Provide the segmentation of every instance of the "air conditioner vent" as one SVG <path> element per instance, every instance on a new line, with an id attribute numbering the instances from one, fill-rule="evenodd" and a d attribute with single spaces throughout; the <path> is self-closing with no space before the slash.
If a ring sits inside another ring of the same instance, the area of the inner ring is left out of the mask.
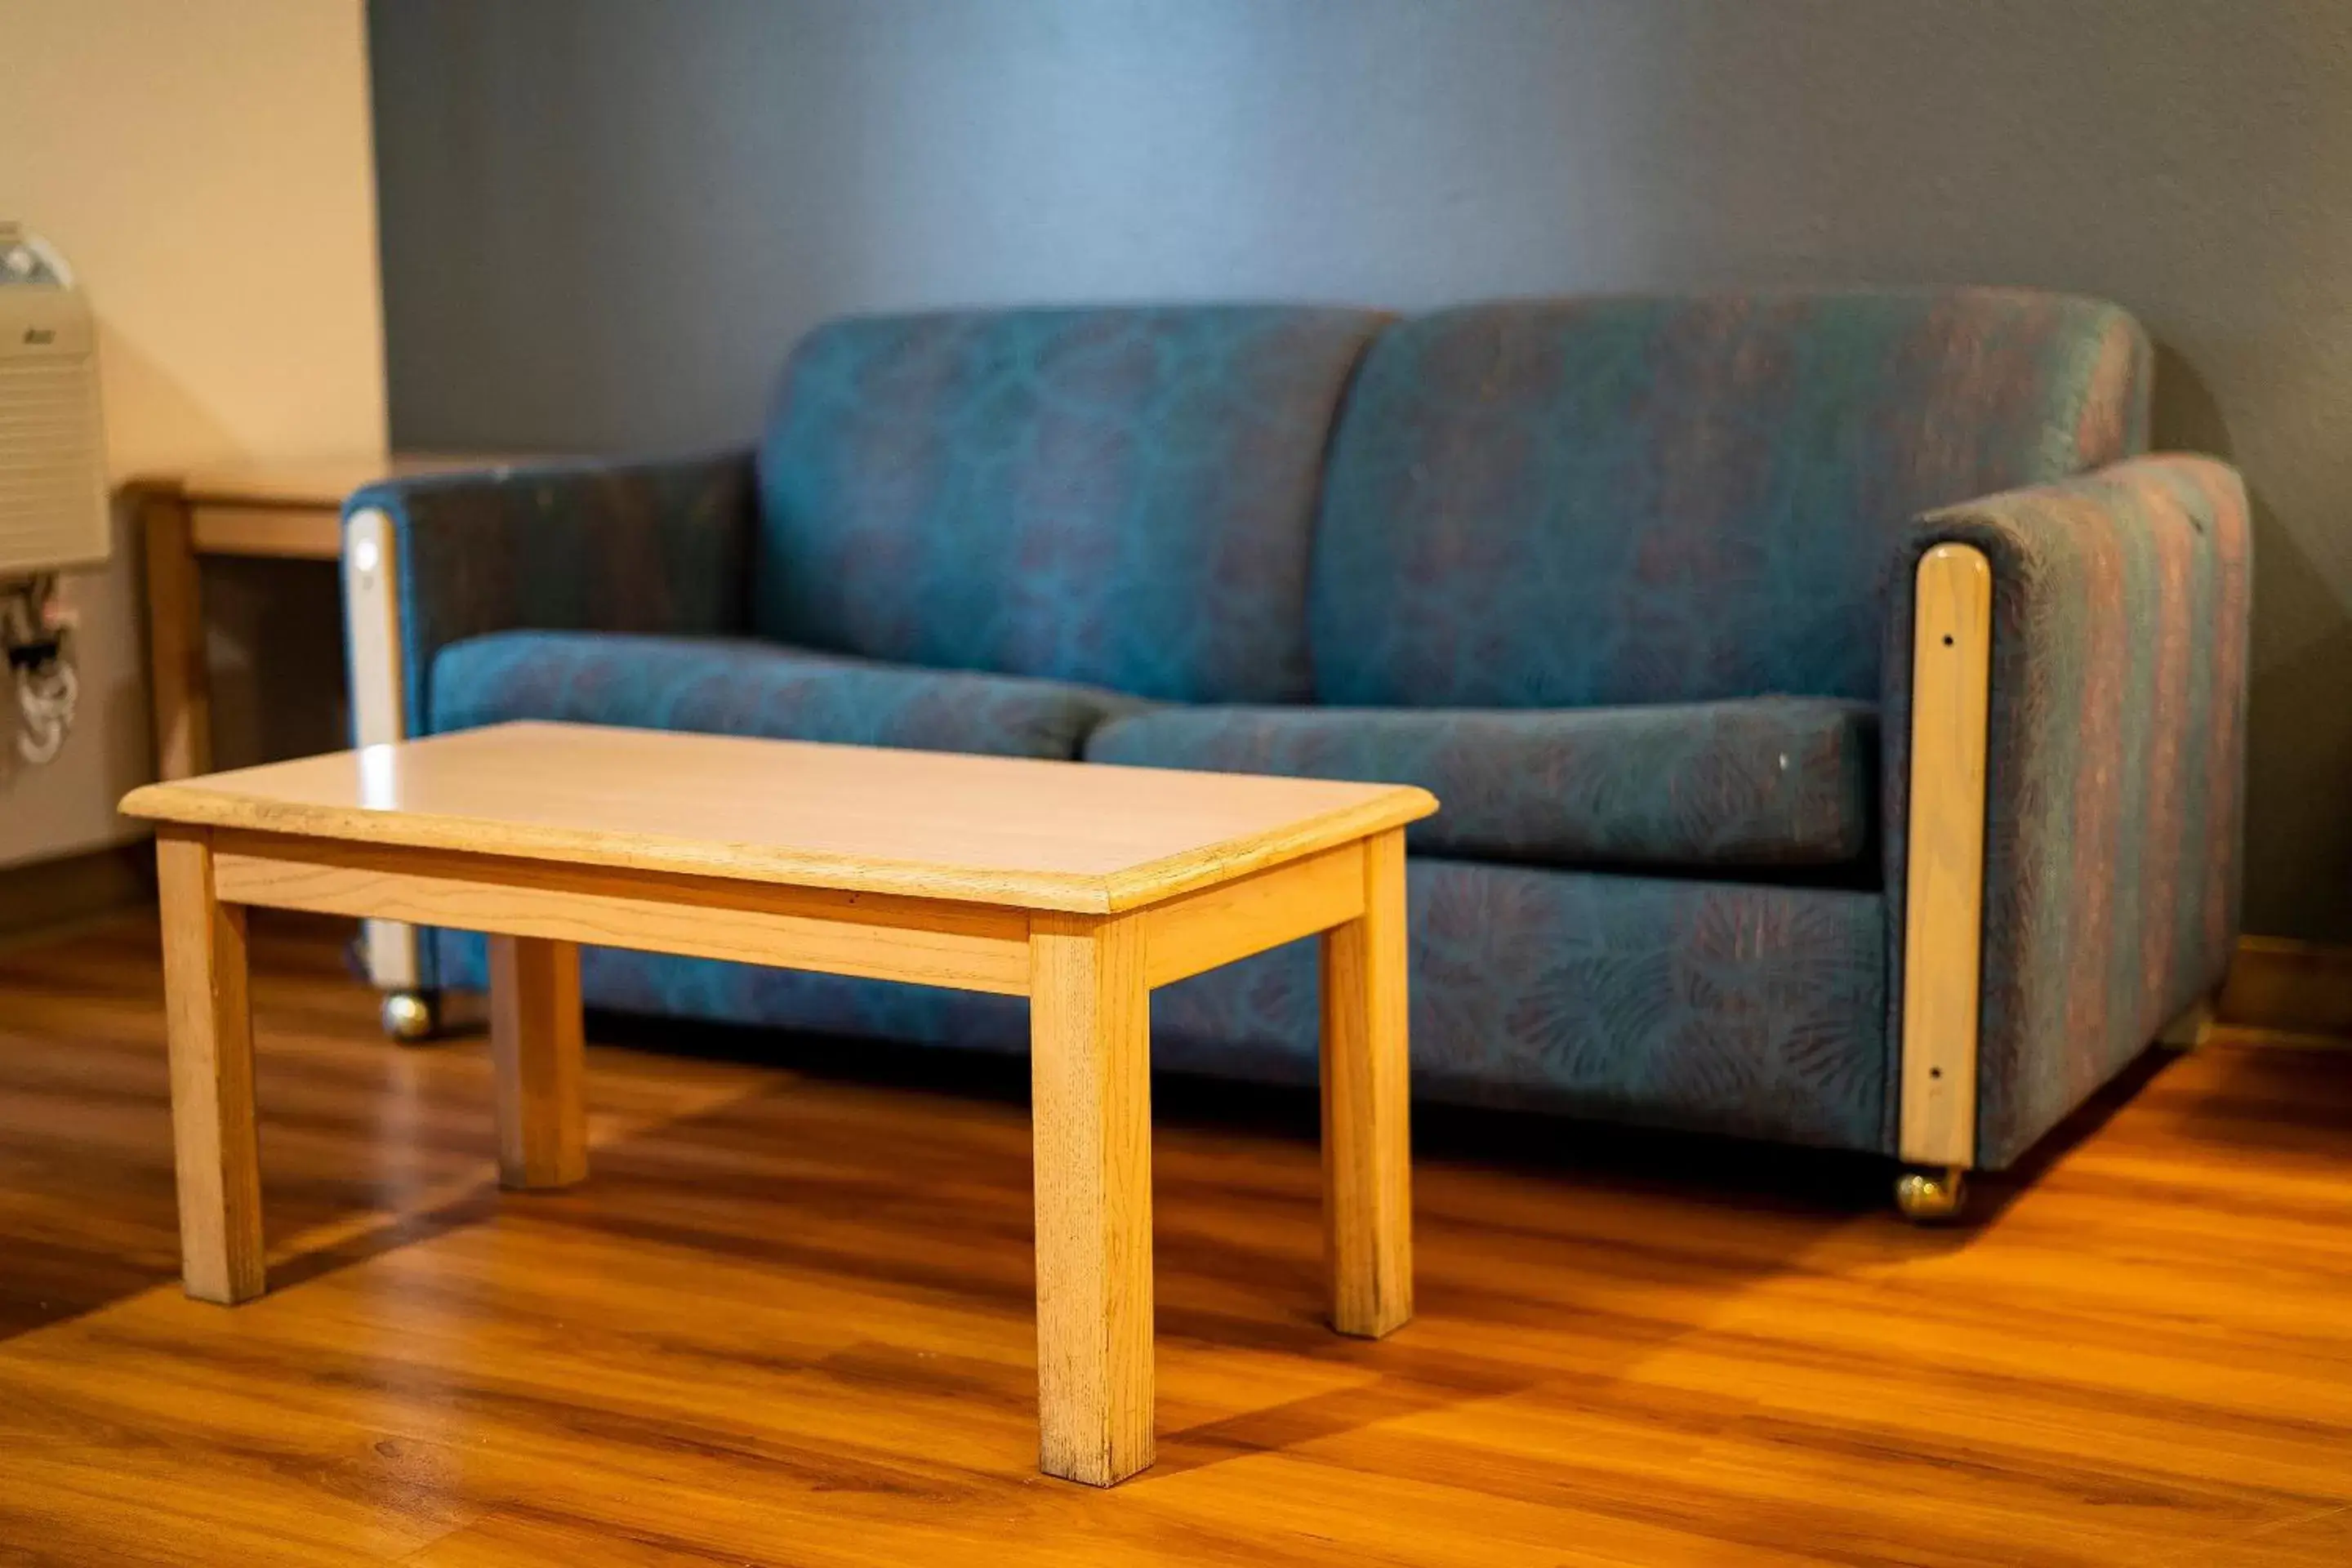
<path id="1" fill-rule="evenodd" d="M 84 299 L 56 253 L 12 224 L 0 223 L 0 580 L 101 563 L 110 553 L 110 532 L 93 325 Z"/>

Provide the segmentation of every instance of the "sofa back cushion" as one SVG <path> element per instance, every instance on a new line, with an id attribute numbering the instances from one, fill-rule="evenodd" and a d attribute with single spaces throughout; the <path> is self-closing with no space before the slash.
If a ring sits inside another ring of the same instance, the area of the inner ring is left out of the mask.
<path id="1" fill-rule="evenodd" d="M 2150 352 L 2132 318 L 2103 301 L 2020 290 L 1959 289 L 1507 302 L 1445 310 L 1393 326 L 1368 353 L 1334 437 L 1310 594 L 1318 697 L 1336 703 L 1522 707 L 1705 700 L 1775 692 L 1861 699 L 1877 696 L 1887 577 L 1907 521 L 1925 509 L 2076 472 L 2145 448 Z"/>
<path id="2" fill-rule="evenodd" d="M 1698 703 L 1516 710 L 1293 706 L 1143 705 L 1093 728 L 1084 740 L 1086 760 L 1128 765 L 1412 784 L 1433 792 L 1443 809 L 1407 830 L 1414 853 L 1588 868 L 1643 868 L 1710 874 L 1851 867 L 1860 876 L 1874 842 L 1873 789 L 1878 751 L 1874 705 L 1849 700 L 1780 697 Z"/>
<path id="3" fill-rule="evenodd" d="M 813 331 L 792 356 L 761 451 L 753 617 L 761 635 L 807 647 L 944 668 L 1055 677 L 1167 700 L 1292 701 L 1307 696 L 1307 575 L 1320 465 L 1342 389 L 1382 317 L 1365 311 L 1279 307 L 1171 307 L 940 313 L 842 321 Z"/>

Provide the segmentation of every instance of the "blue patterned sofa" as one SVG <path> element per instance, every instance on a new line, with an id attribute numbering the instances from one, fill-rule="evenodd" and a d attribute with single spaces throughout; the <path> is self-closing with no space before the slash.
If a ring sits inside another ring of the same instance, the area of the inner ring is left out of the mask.
<path id="1" fill-rule="evenodd" d="M 2132 318 L 2099 301 L 2021 291 L 1957 290 L 1507 301 L 1402 319 L 1346 310 L 1202 307 L 948 313 L 831 323 L 794 352 L 757 452 L 406 480 L 352 498 L 394 540 L 400 730 L 417 735 L 526 717 L 1165 766 L 1351 776 L 1423 784 L 1444 803 L 1411 837 L 1415 1081 L 1426 1096 L 1653 1122 L 1897 1156 L 1931 1169 L 1911 1205 L 1949 1207 L 1960 1169 L 2009 1164 L 2218 984 L 2235 934 L 2249 556 L 2244 492 L 2218 462 L 2145 456 L 2151 353 Z M 1018 1000 L 602 951 L 584 962 L 589 1001 L 609 1008 L 1005 1050 L 1026 1046 Z M 1315 963 L 1305 943 L 1163 990 L 1153 1013 L 1160 1064 L 1269 1079 L 1313 1074 Z M 1913 597 L 1928 557 L 1977 573 L 1986 604 L 1958 643 Z M 413 979 L 425 987 L 483 984 L 479 939 L 430 932 Z M 1920 687 L 1940 647 L 1978 673 Z M 1914 727 L 1922 738 L 1920 820 L 1912 821 Z"/>

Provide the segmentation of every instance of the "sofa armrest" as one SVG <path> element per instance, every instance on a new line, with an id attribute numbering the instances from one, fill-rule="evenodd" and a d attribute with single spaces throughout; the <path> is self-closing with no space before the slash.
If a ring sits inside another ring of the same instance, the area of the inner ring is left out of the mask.
<path id="1" fill-rule="evenodd" d="M 1982 704 L 1981 867 L 1972 1093 L 1942 1135 L 1948 1164 L 2007 1165 L 2121 1068 L 2222 977 L 2238 928 L 2251 548 L 2247 496 L 2235 470 L 2212 459 L 2168 456 L 2135 458 L 2068 480 L 1974 500 L 1918 520 L 1895 584 L 1884 727 L 1886 881 L 1893 931 L 1891 1001 L 1905 1091 L 1890 1108 L 1892 1141 L 1906 1159 L 1932 1159 L 1917 1112 L 1948 1080 L 1929 1081 L 1920 1042 L 1937 1031 L 1927 969 L 1952 976 L 1946 950 L 1905 950 L 1911 921 L 1931 918 L 1931 879 L 1953 878 L 1945 845 L 1968 840 L 1966 821 L 1940 843 L 1927 815 L 1967 795 L 1948 737 L 1970 733 L 1978 720 L 1914 674 L 1951 647 L 1949 611 L 1920 597 L 1921 563 L 1961 562 L 1990 588 Z M 1915 820 L 1914 748 L 1946 773 L 1917 780 Z M 1906 1010 L 1907 966 L 1919 966 L 1920 1006 Z M 1948 912 L 1937 930 L 1965 936 Z"/>
<path id="2" fill-rule="evenodd" d="M 740 634 L 749 625 L 748 584 L 755 488 L 748 450 L 690 458 L 623 463 L 590 462 L 432 475 L 383 483 L 355 492 L 344 508 L 347 558 L 366 531 L 390 562 L 393 618 L 386 642 L 397 681 L 398 732 L 415 736 L 428 731 L 432 659 L 441 647 L 467 637 L 511 629 L 600 630 L 698 635 Z M 365 677 L 356 664 L 363 642 L 353 614 L 354 692 Z M 346 570 L 355 598 L 362 585 Z"/>

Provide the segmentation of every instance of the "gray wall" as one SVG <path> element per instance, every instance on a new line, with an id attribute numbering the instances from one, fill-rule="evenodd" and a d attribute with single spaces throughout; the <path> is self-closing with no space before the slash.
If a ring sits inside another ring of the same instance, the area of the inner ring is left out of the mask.
<path id="1" fill-rule="evenodd" d="M 2046 285 L 2117 298 L 2148 321 L 2165 349 L 2159 438 L 2233 456 L 2260 500 L 2249 920 L 2255 931 L 2352 939 L 2352 5 L 2187 0 L 379 0 L 372 6 L 393 426 L 404 445 L 594 449 L 694 446 L 751 433 L 779 357 L 810 322 L 841 310 L 967 302 L 1255 296 L 1422 305 L 1486 295 L 1731 282 L 1993 281 Z"/>

